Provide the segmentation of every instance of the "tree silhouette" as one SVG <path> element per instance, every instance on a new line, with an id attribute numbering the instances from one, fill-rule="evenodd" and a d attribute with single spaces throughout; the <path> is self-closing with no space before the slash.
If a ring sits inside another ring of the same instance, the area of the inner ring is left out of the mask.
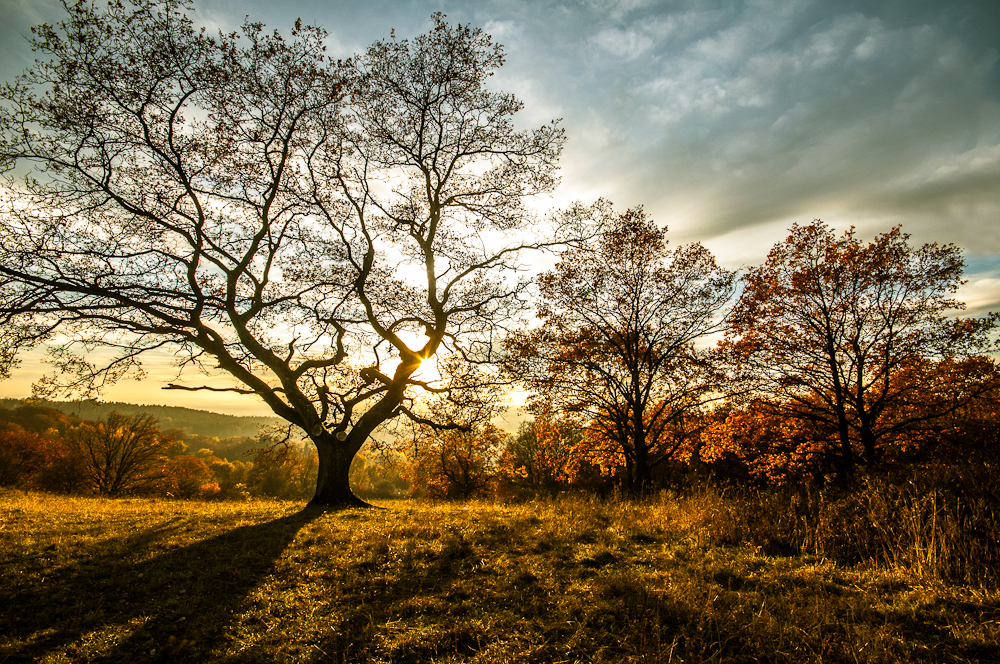
<path id="1" fill-rule="evenodd" d="M 918 396 L 933 389 L 932 383 L 895 380 L 898 373 L 923 360 L 982 352 L 989 347 L 988 333 L 998 324 L 994 313 L 979 319 L 949 317 L 946 313 L 964 306 L 952 298 L 961 282 L 964 263 L 959 249 L 953 245 L 926 244 L 914 249 L 898 226 L 865 244 L 856 237 L 853 228 L 839 236 L 819 220 L 806 226 L 793 226 L 787 239 L 775 245 L 764 264 L 749 271 L 722 347 L 748 392 L 761 416 L 801 422 L 791 428 L 798 432 L 829 431 L 836 442 L 811 451 L 829 457 L 842 480 L 852 475 L 858 462 L 874 468 L 881 463 L 885 441 L 906 428 L 956 406 L 939 400 L 936 408 L 926 409 L 934 401 Z M 883 415 L 917 399 L 925 404 L 919 416 L 890 418 Z"/>
<path id="2" fill-rule="evenodd" d="M 172 383 L 173 389 L 230 391 L 258 395 L 275 414 L 306 431 L 320 453 L 315 503 L 329 505 L 358 504 L 347 481 L 351 459 L 377 427 L 402 415 L 423 422 L 414 391 L 454 400 L 472 399 L 490 375 L 470 370 L 420 377 L 417 369 L 437 356 L 443 368 L 491 360 L 494 338 L 523 307 L 524 281 L 517 277 L 521 250 L 543 246 L 532 233 L 537 220 L 524 206 L 524 198 L 552 190 L 564 133 L 553 123 L 532 131 L 514 131 L 511 118 L 522 106 L 512 95 L 487 91 L 485 81 L 503 61 L 503 50 L 478 30 L 448 24 L 437 14 L 431 32 L 411 40 L 378 42 L 353 62 L 332 61 L 323 54 L 324 31 L 297 22 L 289 40 L 248 20 L 241 32 L 213 37 L 195 29 L 185 3 L 143 0 L 133 6 L 114 1 L 101 10 L 85 2 L 69 6 L 65 22 L 36 27 L 33 46 L 44 58 L 0 93 L 0 166 L 9 174 L 29 172 L 7 188 L 0 224 L 0 374 L 7 375 L 20 350 L 45 343 L 61 375 L 38 387 L 43 393 L 97 391 L 108 382 L 142 374 L 142 357 L 163 350 L 176 356 L 179 375 L 222 372 L 234 380 L 223 387 L 200 380 Z M 568 214 L 549 237 L 554 244 L 573 236 L 578 216 Z"/>
<path id="3" fill-rule="evenodd" d="M 694 342 L 721 330 L 722 311 L 733 294 L 735 274 L 718 266 L 710 252 L 698 243 L 668 250 L 665 235 L 639 208 L 609 218 L 603 234 L 589 245 L 565 251 L 554 270 L 539 276 L 541 327 L 511 336 L 509 369 L 533 391 L 538 401 L 591 420 L 591 440 L 610 442 L 623 459 L 629 488 L 637 492 L 649 487 L 652 468 L 672 457 L 681 447 L 685 414 L 714 398 L 708 352 L 694 347 Z"/>
<path id="4" fill-rule="evenodd" d="M 86 484 L 100 495 L 116 496 L 136 490 L 150 487 L 167 476 L 165 456 L 172 442 L 161 435 L 155 418 L 147 414 L 128 416 L 114 412 L 95 422 L 86 422 L 71 430 L 67 436 L 69 444 L 82 458 L 81 468 Z"/>

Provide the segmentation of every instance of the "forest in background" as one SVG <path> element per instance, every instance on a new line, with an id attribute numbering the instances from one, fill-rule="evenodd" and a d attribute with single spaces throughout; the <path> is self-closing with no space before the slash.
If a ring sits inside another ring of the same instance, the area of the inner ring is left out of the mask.
<path id="1" fill-rule="evenodd" d="M 91 410 L 104 412 L 93 420 L 63 411 L 72 410 L 75 404 L 64 402 L 62 411 L 40 403 L 6 401 L 0 408 L 0 486 L 42 490 L 56 493 L 110 496 L 138 495 L 189 498 L 248 499 L 253 496 L 307 498 L 314 487 L 312 456 L 303 450 L 300 440 L 287 437 L 285 430 L 255 426 L 254 435 L 212 436 L 164 426 L 153 414 L 163 410 L 127 404 L 91 404 Z M 232 431 L 232 417 L 192 410 L 193 418 L 180 420 L 193 429 L 202 421 L 208 431 Z M 284 441 L 280 456 L 271 449 L 277 440 Z M 268 418 L 252 418 L 267 423 Z"/>
<path id="2" fill-rule="evenodd" d="M 272 416 L 237 416 L 178 406 L 147 405 L 102 401 L 96 399 L 65 401 L 40 399 L 29 401 L 34 405 L 48 408 L 83 419 L 95 420 L 114 412 L 129 415 L 137 413 L 147 413 L 156 418 L 162 430 L 176 429 L 186 433 L 201 436 L 224 438 L 244 436 L 253 437 L 258 434 L 260 428 L 279 425 L 284 422 L 280 418 Z M 6 398 L 0 400 L 0 406 L 9 409 L 15 408 L 23 404 L 26 400 Z"/>

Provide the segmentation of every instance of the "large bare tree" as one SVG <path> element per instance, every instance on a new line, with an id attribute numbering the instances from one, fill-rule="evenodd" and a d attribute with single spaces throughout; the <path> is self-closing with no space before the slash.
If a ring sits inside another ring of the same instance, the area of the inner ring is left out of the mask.
<path id="1" fill-rule="evenodd" d="M 455 401 L 470 400 L 491 375 L 475 368 L 491 358 L 494 338 L 524 305 L 520 253 L 544 245 L 533 234 L 537 220 L 525 207 L 525 198 L 551 191 L 564 134 L 554 123 L 532 131 L 515 131 L 511 119 L 521 106 L 513 96 L 487 90 L 485 81 L 503 61 L 503 49 L 478 30 L 448 24 L 436 14 L 431 32 L 413 39 L 380 42 L 351 62 L 330 61 L 323 52 L 324 31 L 298 24 L 287 39 L 250 21 L 237 33 L 213 37 L 195 28 L 191 6 L 171 0 L 142 0 L 137 3 L 72 4 L 63 23 L 35 28 L 34 48 L 44 57 L 2 92 L 0 159 L 9 177 L 0 224 L 1 371 L 6 375 L 22 349 L 46 343 L 60 373 L 46 387 L 85 393 L 142 370 L 142 357 L 156 350 L 176 355 L 181 389 L 227 390 L 258 395 L 276 414 L 305 431 L 318 448 L 320 463 L 315 504 L 357 505 L 347 480 L 351 459 L 377 427 L 398 417 L 425 420 L 414 394 L 427 393 Z M 565 241 L 574 222 L 547 224 L 549 243 Z M 232 385 L 190 380 L 197 370 L 231 375 Z M 441 369 L 417 373 L 433 357 Z"/>

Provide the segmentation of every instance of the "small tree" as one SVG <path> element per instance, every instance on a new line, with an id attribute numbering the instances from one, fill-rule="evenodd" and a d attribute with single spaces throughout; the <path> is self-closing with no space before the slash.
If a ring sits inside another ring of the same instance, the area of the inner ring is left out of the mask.
<path id="1" fill-rule="evenodd" d="M 898 226 L 865 244 L 850 230 L 839 236 L 819 220 L 805 226 L 794 225 L 788 238 L 774 246 L 763 265 L 750 270 L 721 348 L 761 415 L 804 422 L 795 431 L 826 431 L 828 443 L 819 452 L 832 460 L 842 481 L 852 475 L 858 462 L 875 469 L 882 461 L 886 442 L 901 431 L 958 406 L 954 403 L 940 401 L 935 408 L 890 419 L 883 415 L 931 389 L 931 384 L 894 380 L 901 371 L 926 359 L 966 355 L 983 351 L 989 347 L 988 333 L 998 324 L 994 313 L 980 319 L 951 318 L 946 313 L 965 306 L 951 297 L 961 283 L 964 263 L 959 249 L 953 245 L 926 244 L 914 249 Z"/>
<path id="2" fill-rule="evenodd" d="M 156 419 L 146 413 L 127 416 L 112 411 L 107 417 L 92 423 L 88 422 L 70 431 L 68 435 L 68 442 L 80 455 L 87 484 L 97 493 L 107 496 L 117 496 L 134 491 L 152 488 L 166 476 L 166 455 L 173 442 L 160 435 Z"/>
<path id="3" fill-rule="evenodd" d="M 219 488 L 218 497 L 223 498 L 237 498 L 244 499 L 248 497 L 247 486 L 249 482 L 249 476 L 252 469 L 252 463 L 239 461 L 230 461 L 216 456 L 206 449 L 209 453 L 205 455 L 199 452 L 204 458 L 206 464 Z"/>
<path id="4" fill-rule="evenodd" d="M 492 424 L 486 423 L 460 429 L 439 430 L 429 429 L 415 440 L 412 455 L 412 489 L 417 493 L 431 497 L 465 499 L 487 492 L 494 484 L 497 474 L 497 462 L 502 449 L 504 434 Z"/>
<path id="5" fill-rule="evenodd" d="M 715 398 L 708 351 L 697 348 L 694 343 L 722 329 L 722 312 L 734 291 L 735 274 L 718 266 L 710 252 L 698 243 L 668 250 L 665 234 L 637 208 L 608 219 L 605 231 L 591 244 L 566 251 L 554 270 L 539 276 L 541 327 L 511 336 L 509 370 L 529 387 L 540 400 L 551 402 L 551 407 L 589 419 L 595 438 L 613 442 L 621 452 L 627 485 L 634 492 L 649 488 L 652 468 L 671 458 L 681 448 L 671 430 L 683 425 L 686 412 Z"/>
<path id="6" fill-rule="evenodd" d="M 554 493 L 572 483 L 577 477 L 584 462 L 578 458 L 579 452 L 577 448 L 582 438 L 582 429 L 579 424 L 557 414 L 536 407 L 533 420 L 522 422 L 516 434 L 508 437 L 500 463 L 500 471 L 506 483 L 529 491 Z"/>
<path id="7" fill-rule="evenodd" d="M 210 494 L 214 495 L 219 492 L 220 488 L 217 484 L 213 473 L 205 459 L 189 454 L 176 454 L 167 459 L 163 472 L 163 478 L 158 487 L 161 493 L 169 494 L 175 497 L 186 498 L 192 498 L 198 496 L 206 497 Z M 206 486 L 212 489 L 204 490 Z"/>

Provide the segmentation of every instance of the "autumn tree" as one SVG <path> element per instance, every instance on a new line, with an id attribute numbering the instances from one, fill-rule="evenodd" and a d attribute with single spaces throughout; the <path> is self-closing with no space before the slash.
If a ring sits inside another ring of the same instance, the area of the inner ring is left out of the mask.
<path id="1" fill-rule="evenodd" d="M 0 485 L 15 485 L 20 487 L 67 493 L 78 491 L 84 487 L 81 456 L 67 443 L 66 434 L 82 422 L 78 418 L 64 414 L 47 407 L 30 404 L 22 404 L 11 410 L 0 407 Z"/>
<path id="2" fill-rule="evenodd" d="M 213 497 L 221 491 L 212 471 L 205 459 L 189 454 L 178 454 L 169 456 L 163 469 L 163 477 L 157 488 L 159 493 L 181 498 L 206 497 Z"/>
<path id="3" fill-rule="evenodd" d="M 117 496 L 134 491 L 151 488 L 167 476 L 166 467 L 166 456 L 173 442 L 161 435 L 155 418 L 147 414 L 128 416 L 113 412 L 106 417 L 94 422 L 86 422 L 68 432 L 68 441 L 82 460 L 82 470 L 86 484 L 99 495 Z"/>
<path id="4" fill-rule="evenodd" d="M 983 355 L 965 358 L 926 359 L 909 363 L 894 374 L 891 381 L 898 398 L 880 413 L 877 427 L 880 432 L 880 464 L 884 467 L 899 467 L 915 464 L 981 464 L 994 458 L 1000 449 L 1000 431 L 996 426 L 1000 405 L 1000 369 L 992 358 Z M 781 407 L 757 396 L 711 422 L 702 437 L 701 459 L 710 463 L 717 462 L 728 454 L 738 459 L 752 476 L 776 483 L 814 480 L 837 471 L 840 460 L 839 447 L 830 443 L 837 437 L 828 422 L 814 416 L 815 405 L 804 399 L 797 407 L 786 403 Z"/>
<path id="5" fill-rule="evenodd" d="M 424 434 L 415 439 L 411 454 L 411 474 L 412 490 L 428 497 L 467 499 L 486 492 L 494 485 L 497 474 L 497 462 L 501 452 L 504 435 L 495 425 L 486 422 L 460 428 L 446 429 L 426 428 Z"/>
<path id="6" fill-rule="evenodd" d="M 579 445 L 582 439 L 582 426 L 561 414 L 539 407 L 533 410 L 533 419 L 521 423 L 516 433 L 507 438 L 499 463 L 501 474 L 506 484 L 537 493 L 554 493 L 573 482 L 586 464 L 579 456 Z"/>
<path id="7" fill-rule="evenodd" d="M 658 228 L 639 208 L 617 215 L 608 214 L 604 233 L 587 245 L 568 249 L 553 270 L 538 277 L 540 300 L 537 311 L 540 327 L 511 336 L 509 370 L 550 406 L 589 421 L 593 439 L 613 442 L 623 459 L 627 489 L 640 492 L 650 486 L 653 468 L 674 456 L 680 447 L 674 429 L 683 427 L 686 414 L 715 398 L 709 353 L 694 343 L 721 330 L 723 311 L 734 292 L 735 274 L 718 266 L 712 254 L 699 243 L 668 249 L 665 229 Z"/>
<path id="8" fill-rule="evenodd" d="M 0 214 L 0 375 L 8 375 L 19 351 L 45 343 L 60 374 L 41 388 L 89 393 L 114 380 L 141 375 L 143 357 L 166 351 L 178 361 L 176 389 L 229 391 L 257 395 L 274 413 L 305 431 L 319 452 L 315 504 L 359 505 L 349 486 L 350 461 L 377 427 L 400 417 L 423 420 L 417 398 L 422 392 L 453 400 L 476 398 L 476 386 L 494 380 L 488 372 L 417 376 L 420 365 L 438 358 L 442 367 L 489 361 L 503 324 L 523 309 L 525 283 L 518 275 L 522 250 L 544 246 L 524 199 L 552 190 L 564 134 L 554 123 L 529 131 L 514 130 L 513 117 L 522 105 L 511 95 L 486 89 L 486 80 L 503 62 L 503 49 L 476 28 L 449 25 L 437 14 L 430 32 L 410 40 L 381 41 L 350 62 L 331 61 L 324 53 L 324 31 L 297 23 L 287 39 L 248 20 L 239 33 L 212 36 L 194 26 L 191 5 L 173 0 L 68 5 L 64 22 L 34 28 L 35 65 L 0 92 L 0 168 L 10 176 Z M 559 216 L 544 235 L 554 244 L 577 235 L 579 214 Z M 214 382 L 199 378 L 199 371 L 222 376 Z"/>
<path id="9" fill-rule="evenodd" d="M 203 459 L 212 475 L 212 480 L 216 485 L 219 491 L 209 489 L 208 493 L 212 493 L 217 497 L 226 499 L 235 498 L 246 498 L 250 496 L 247 488 L 250 472 L 253 466 L 252 462 L 245 462 L 238 460 L 231 461 L 217 456 L 212 450 L 204 449 L 198 451 L 198 457 Z"/>
<path id="10" fill-rule="evenodd" d="M 953 245 L 927 244 L 911 248 L 907 236 L 898 226 L 865 244 L 850 229 L 839 236 L 819 220 L 804 226 L 794 225 L 786 240 L 775 245 L 764 264 L 747 271 L 744 290 L 736 306 L 722 347 L 760 417 L 798 422 L 785 428 L 795 432 L 829 432 L 820 452 L 831 460 L 841 480 L 850 477 L 859 462 L 875 469 L 881 463 L 887 441 L 901 431 L 955 407 L 954 403 L 941 403 L 912 416 L 885 418 L 887 411 L 927 395 L 930 385 L 894 379 L 909 366 L 927 359 L 964 356 L 988 349 L 988 334 L 998 322 L 994 314 L 979 319 L 950 317 L 948 313 L 963 306 L 952 297 L 961 283 L 964 264 L 960 250 Z"/>

